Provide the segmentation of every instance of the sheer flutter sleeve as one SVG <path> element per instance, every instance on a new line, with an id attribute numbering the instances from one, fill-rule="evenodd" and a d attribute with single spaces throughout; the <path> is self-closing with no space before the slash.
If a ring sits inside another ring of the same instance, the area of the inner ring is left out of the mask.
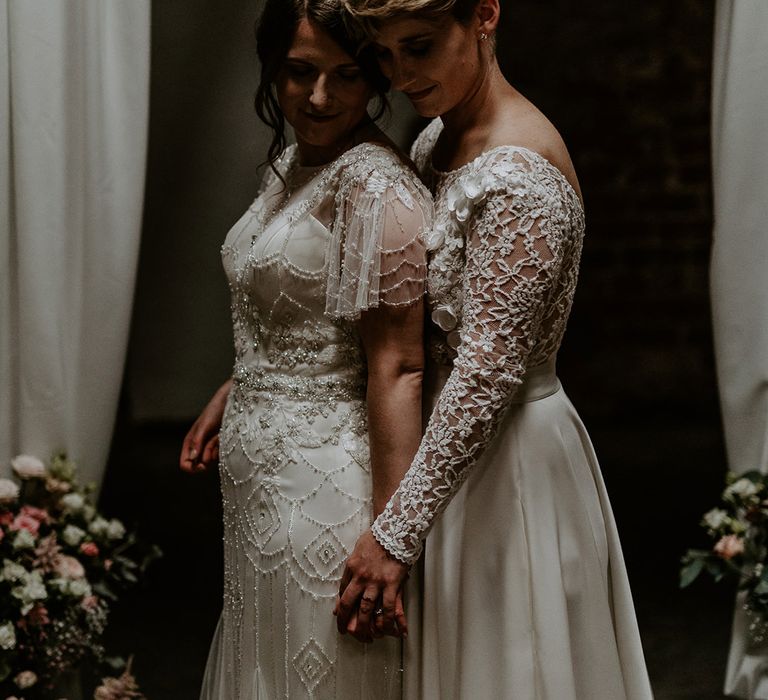
<path id="1" fill-rule="evenodd" d="M 372 157 L 349 167 L 349 172 L 344 174 L 335 199 L 336 213 L 332 221 L 328 258 L 328 281 L 326 293 L 326 313 L 329 317 L 350 320 L 358 319 L 361 312 L 380 305 L 403 306 L 413 303 L 424 295 L 426 284 L 426 254 L 424 235 L 432 219 L 432 204 L 430 195 L 414 174 L 388 153 L 383 159 L 378 151 Z"/>
<path id="2" fill-rule="evenodd" d="M 373 535 L 389 553 L 405 563 L 413 563 L 421 553 L 422 543 L 432 525 L 464 481 L 493 436 L 522 379 L 539 335 L 543 320 L 551 316 L 558 295 L 556 289 L 568 233 L 567 212 L 562 203 L 562 191 L 539 180 L 523 160 L 480 171 L 462 180 L 447 193 L 455 224 L 463 228 L 466 245 L 466 261 L 461 285 L 463 294 L 459 344 L 453 368 L 436 405 L 413 463 L 381 515 L 373 523 Z"/>

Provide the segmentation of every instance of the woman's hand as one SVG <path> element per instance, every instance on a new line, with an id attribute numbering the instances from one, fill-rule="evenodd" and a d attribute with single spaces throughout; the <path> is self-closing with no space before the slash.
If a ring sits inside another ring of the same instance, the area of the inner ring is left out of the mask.
<path id="1" fill-rule="evenodd" d="M 232 382 L 230 379 L 218 389 L 188 432 L 183 442 L 180 458 L 180 466 L 182 470 L 192 473 L 203 471 L 217 462 L 219 457 L 219 438 L 218 433 L 222 422 L 224 411 Z"/>
<path id="2" fill-rule="evenodd" d="M 337 626 L 340 633 L 351 632 L 359 641 L 370 642 L 376 636 L 387 634 L 395 636 L 407 636 L 407 622 L 402 602 L 401 588 L 408 576 L 409 567 L 391 556 L 376 540 L 369 529 L 359 538 L 347 562 L 340 584 L 339 595 L 333 612 L 337 617 Z"/>

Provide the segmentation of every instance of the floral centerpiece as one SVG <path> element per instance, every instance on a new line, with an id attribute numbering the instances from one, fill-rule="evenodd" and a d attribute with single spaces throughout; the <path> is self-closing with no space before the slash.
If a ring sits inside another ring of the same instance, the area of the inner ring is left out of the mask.
<path id="1" fill-rule="evenodd" d="M 705 513 L 701 522 L 713 544 L 706 550 L 690 549 L 683 557 L 680 578 L 681 588 L 687 587 L 703 573 L 709 574 L 716 582 L 725 579 L 736 580 L 739 590 L 743 591 L 744 609 L 751 619 L 749 629 L 751 640 L 761 644 L 768 636 L 768 568 L 766 560 L 768 556 L 768 476 L 754 470 L 739 476 L 729 473 L 720 506 Z"/>
<path id="2" fill-rule="evenodd" d="M 141 565 L 135 559 L 138 550 L 136 539 L 119 520 L 106 518 L 99 514 L 93 502 L 94 488 L 77 485 L 75 465 L 60 453 L 47 465 L 35 457 L 22 455 L 11 461 L 16 480 L 0 478 L 0 697 L 46 698 L 62 675 L 89 661 L 97 665 L 107 661 L 102 641 L 111 604 L 125 587 L 136 582 L 146 563 L 158 553 L 153 549 Z M 138 695 L 108 695 L 102 697 L 142 697 Z M 101 688 L 109 688 L 109 682 L 118 679 L 106 679 Z"/>

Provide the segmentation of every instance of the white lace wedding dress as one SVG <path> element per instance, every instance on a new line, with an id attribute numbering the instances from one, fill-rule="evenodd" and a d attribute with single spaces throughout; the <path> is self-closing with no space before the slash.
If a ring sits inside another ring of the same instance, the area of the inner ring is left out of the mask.
<path id="1" fill-rule="evenodd" d="M 615 523 L 595 455 L 585 429 L 555 375 L 555 361 L 575 291 L 584 227 L 582 203 L 561 172 L 538 153 L 515 146 L 494 148 L 451 173 L 434 172 L 430 157 L 443 123 L 432 121 L 416 142 L 412 156 L 435 195 L 435 225 L 426 242 L 430 252 L 428 283 L 432 319 L 437 327 L 430 354 L 437 370 L 432 412 L 422 444 L 404 480 L 372 528 L 377 539 L 393 555 L 408 563 L 417 561 L 427 532 L 422 605 L 412 598 L 408 611 L 413 625 L 406 658 L 406 697 L 413 700 L 645 700 L 652 697 Z"/>
<path id="2" fill-rule="evenodd" d="M 236 357 L 232 387 L 220 435 L 220 470 L 224 517 L 225 590 L 223 610 L 209 656 L 201 697 L 205 700 L 272 700 L 279 698 L 394 700 L 401 697 L 401 649 L 399 640 L 388 638 L 367 646 L 337 632 L 332 610 L 343 566 L 356 541 L 371 522 L 371 484 L 365 406 L 366 364 L 354 322 L 368 307 L 409 304 L 425 293 L 426 257 L 422 235 L 431 217 L 430 194 L 390 150 L 376 144 L 360 144 L 324 168 L 300 168 L 295 147 L 290 147 L 278 165 L 286 184 L 269 174 L 263 192 L 227 236 L 221 252 L 231 289 Z"/>

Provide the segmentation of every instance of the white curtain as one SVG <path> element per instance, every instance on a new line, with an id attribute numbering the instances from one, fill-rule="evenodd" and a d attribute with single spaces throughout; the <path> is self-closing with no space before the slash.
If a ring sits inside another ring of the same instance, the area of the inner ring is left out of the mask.
<path id="1" fill-rule="evenodd" d="M 764 0 L 717 0 L 713 76 L 713 171 L 715 224 L 711 268 L 711 286 L 716 358 L 729 466 L 735 472 L 758 470 L 768 473 L 768 2 Z M 726 693 L 745 698 L 768 699 L 768 647 L 751 648 L 746 634 L 748 621 L 737 602 L 725 689 Z"/>
<path id="2" fill-rule="evenodd" d="M 0 468 L 7 473 L 9 458 L 22 451 L 46 458 L 56 449 L 64 449 L 80 464 L 82 480 L 99 482 L 106 462 L 122 377 L 140 235 L 148 117 L 150 0 L 0 0 L 0 281 Z"/>

